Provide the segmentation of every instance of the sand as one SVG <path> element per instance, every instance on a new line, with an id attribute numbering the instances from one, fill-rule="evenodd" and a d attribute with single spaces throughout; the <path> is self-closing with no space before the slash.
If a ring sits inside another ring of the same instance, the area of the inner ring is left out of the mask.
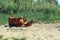
<path id="1" fill-rule="evenodd" d="M 36 23 L 31 26 L 29 27 L 15 27 L 9 28 L 9 26 L 7 27 L 4 26 L 6 25 L 0 25 L 0 35 L 3 35 L 4 36 L 3 39 L 5 38 L 9 38 L 9 40 L 12 40 L 12 38 L 26 38 L 26 40 L 60 40 L 60 23 L 56 23 L 46 24 L 42 23 L 40 24 Z"/>

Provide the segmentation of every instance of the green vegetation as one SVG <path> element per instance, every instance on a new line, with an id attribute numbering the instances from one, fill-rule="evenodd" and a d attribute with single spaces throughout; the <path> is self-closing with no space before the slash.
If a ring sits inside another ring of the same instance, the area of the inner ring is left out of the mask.
<path id="1" fill-rule="evenodd" d="M 17 38 L 12 38 L 15 40 L 26 40 L 26 38 L 19 38 L 21 39 Z"/>
<path id="2" fill-rule="evenodd" d="M 8 38 L 4 38 L 6 39 L 2 39 L 4 40 L 8 40 Z"/>
<path id="3" fill-rule="evenodd" d="M 8 38 L 5 38 L 3 39 L 4 36 L 2 35 L 0 35 L 0 40 L 8 40 Z"/>
<path id="4" fill-rule="evenodd" d="M 1 35 L 0 36 L 0 40 L 8 40 L 10 38 L 2 38 L 5 36 Z M 26 38 L 11 38 L 14 40 L 26 40 Z"/>
<path id="5" fill-rule="evenodd" d="M 0 39 L 2 40 L 3 36 L 4 35 L 0 35 Z"/>
<path id="6" fill-rule="evenodd" d="M 37 22 L 48 22 L 46 23 L 50 22 L 48 23 L 53 22 L 60 22 L 60 4 L 59 6 L 57 0 L 36 0 L 38 1 L 30 0 L 0 0 L 0 24 L 4 24 L 8 23 L 8 17 L 9 17 L 11 13 L 11 9 L 13 11 L 13 15 L 12 13 L 13 17 L 16 17 L 23 16 L 23 17 L 28 19 L 29 20 L 34 19 L 36 23 Z"/>

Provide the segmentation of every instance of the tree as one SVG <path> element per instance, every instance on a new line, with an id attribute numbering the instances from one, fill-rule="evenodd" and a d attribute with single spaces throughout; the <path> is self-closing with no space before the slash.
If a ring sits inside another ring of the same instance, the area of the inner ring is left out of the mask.
<path id="1" fill-rule="evenodd" d="M 11 10 L 15 10 L 16 4 L 15 5 L 14 0 L 0 0 L 0 8 L 1 12 L 9 12 Z"/>

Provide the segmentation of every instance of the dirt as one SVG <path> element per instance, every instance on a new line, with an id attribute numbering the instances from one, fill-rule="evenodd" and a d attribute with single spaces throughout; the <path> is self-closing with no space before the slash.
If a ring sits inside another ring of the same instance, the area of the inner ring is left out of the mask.
<path id="1" fill-rule="evenodd" d="M 2 38 L 9 38 L 9 40 L 11 39 L 12 40 L 12 38 L 26 38 L 26 40 L 60 40 L 60 23 L 56 23 L 48 24 L 41 23 L 41 24 L 36 23 L 31 26 L 29 27 L 15 27 L 9 28 L 9 26 L 5 27 L 5 25 L 0 25 L 0 35 L 1 35 L 5 36 Z"/>

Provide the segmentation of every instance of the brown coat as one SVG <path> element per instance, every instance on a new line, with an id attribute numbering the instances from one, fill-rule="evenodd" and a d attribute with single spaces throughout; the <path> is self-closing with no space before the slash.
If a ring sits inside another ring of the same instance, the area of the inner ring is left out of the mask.
<path id="1" fill-rule="evenodd" d="M 19 26 L 23 25 L 24 21 L 23 23 L 24 20 L 19 18 L 13 18 L 9 17 L 9 21 L 8 19 L 9 23 L 9 25 L 14 26 Z"/>
<path id="2" fill-rule="evenodd" d="M 29 21 L 31 22 L 25 23 L 27 20 L 26 19 L 24 20 L 25 19 L 18 17 L 20 18 L 15 18 L 9 17 L 9 21 L 8 19 L 9 23 L 9 25 L 12 26 L 24 26 L 24 27 L 28 26 L 32 26 L 33 22 L 33 20 Z"/>

